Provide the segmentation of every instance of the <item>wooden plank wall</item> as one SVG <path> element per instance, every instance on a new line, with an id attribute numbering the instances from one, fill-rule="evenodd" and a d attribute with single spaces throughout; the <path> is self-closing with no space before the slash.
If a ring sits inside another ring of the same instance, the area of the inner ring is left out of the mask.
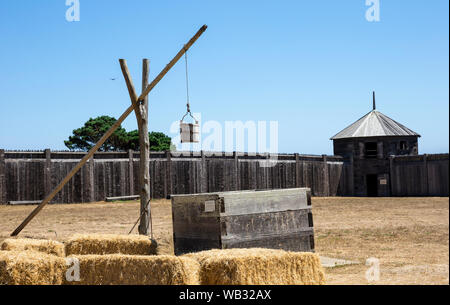
<path id="1" fill-rule="evenodd" d="M 243 154 L 205 153 L 178 152 L 176 153 L 151 153 L 150 166 L 151 192 L 152 198 L 166 198 L 171 194 L 185 194 L 255 189 L 271 189 L 305 187 L 311 187 L 313 196 L 338 196 L 343 164 L 341 157 L 289 155 L 278 155 L 278 160 L 273 167 L 265 167 L 262 161 L 268 156 Z M 78 152 L 52 152 L 47 150 L 42 152 L 0 152 L 0 202 L 28 200 L 42 200 L 46 194 L 53 189 L 85 154 Z M 54 203 L 72 203 L 102 201 L 107 197 L 123 196 L 139 194 L 139 152 L 110 152 L 108 153 L 97 153 L 71 180 L 54 199 Z"/>
<path id="2" fill-rule="evenodd" d="M 449 154 L 437 154 L 435 155 L 403 156 L 397 156 L 391 157 L 391 192 L 392 196 L 449 196 Z"/>
<path id="3" fill-rule="evenodd" d="M 246 154 L 202 153 L 179 152 L 175 153 L 164 153 L 151 153 L 150 166 L 151 192 L 152 198 L 166 198 L 171 194 L 184 194 L 256 189 L 272 189 L 302 187 L 310 187 L 313 196 L 349 196 L 353 195 L 352 167 L 350 163 L 343 163 L 341 157 L 331 156 L 278 155 L 278 162 L 272 167 L 264 167 L 261 161 L 265 160 L 263 155 L 254 156 Z M 5 203 L 9 201 L 42 200 L 47 193 L 60 182 L 85 154 L 78 152 L 10 152 L 0 150 L 0 203 Z M 101 201 L 108 197 L 122 196 L 139 194 L 139 152 L 115 152 L 113 153 L 98 153 L 74 177 L 55 198 L 53 202 L 64 203 L 72 203 Z M 395 157 L 391 160 L 392 184 L 392 196 L 448 196 L 448 154 L 438 155 Z"/>

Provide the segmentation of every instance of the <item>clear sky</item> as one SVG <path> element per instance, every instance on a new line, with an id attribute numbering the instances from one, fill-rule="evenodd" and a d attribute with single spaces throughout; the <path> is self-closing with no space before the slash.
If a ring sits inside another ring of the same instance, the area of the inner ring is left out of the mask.
<path id="1" fill-rule="evenodd" d="M 63 141 L 89 118 L 104 115 L 119 117 L 130 102 L 118 61 L 119 57 L 127 59 L 136 87 L 140 91 L 142 57 L 151 59 L 151 78 L 155 76 L 202 25 L 207 24 L 209 28 L 189 52 L 191 105 L 193 112 L 201 112 L 203 121 L 279 121 L 279 152 L 310 154 L 332 154 L 332 143 L 329 138 L 371 110 L 371 91 L 376 90 L 378 110 L 422 135 L 419 144 L 420 153 L 449 152 L 449 0 L 380 0 L 380 22 L 368 22 L 365 17 L 367 7 L 364 0 L 337 1 L 329 0 L 288 1 L 180 0 L 176 1 L 124 0 L 80 0 L 80 22 L 66 22 L 66 0 L 1 0 L 0 6 L 0 149 L 65 149 Z M 180 61 L 150 94 L 150 130 L 169 133 L 172 122 L 179 120 L 185 111 L 184 61 Z M 128 130 L 136 129 L 135 116 L 131 115 L 122 125 Z"/>

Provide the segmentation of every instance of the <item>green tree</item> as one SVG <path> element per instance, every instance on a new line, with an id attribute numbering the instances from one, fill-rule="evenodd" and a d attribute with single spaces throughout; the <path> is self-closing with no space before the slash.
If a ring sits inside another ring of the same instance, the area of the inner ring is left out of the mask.
<path id="1" fill-rule="evenodd" d="M 115 118 L 107 116 L 100 116 L 94 119 L 90 118 L 80 129 L 73 130 L 73 135 L 66 141 L 64 141 L 65 145 L 71 150 L 78 150 L 87 151 L 91 149 L 100 139 L 117 120 Z M 128 141 L 128 135 L 125 129 L 120 126 L 119 127 L 104 144 L 100 147 L 99 151 L 114 151 L 123 150 L 126 148 Z"/>
<path id="2" fill-rule="evenodd" d="M 115 118 L 107 116 L 100 116 L 93 119 L 91 118 L 80 128 L 73 131 L 73 135 L 66 141 L 64 141 L 65 145 L 71 150 L 78 150 L 87 151 L 91 149 L 100 139 L 117 120 Z M 129 149 L 136 151 L 139 151 L 140 147 L 139 142 L 139 135 L 138 130 L 135 130 L 128 132 L 120 126 L 100 148 L 99 151 L 125 151 Z M 170 137 L 160 132 L 149 132 L 150 150 L 153 151 L 161 151 L 174 150 L 175 146 L 172 145 Z"/>
<path id="3" fill-rule="evenodd" d="M 172 145 L 171 138 L 163 133 L 159 132 L 149 132 L 150 150 L 153 151 L 161 151 L 174 150 L 175 147 Z M 139 140 L 139 134 L 137 129 L 132 131 L 128 132 L 128 141 L 127 148 L 137 151 L 140 149 Z"/>

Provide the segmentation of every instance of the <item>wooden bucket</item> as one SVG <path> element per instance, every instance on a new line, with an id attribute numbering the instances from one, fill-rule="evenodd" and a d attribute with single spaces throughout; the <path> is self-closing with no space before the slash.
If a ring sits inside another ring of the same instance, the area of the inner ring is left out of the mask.
<path id="1" fill-rule="evenodd" d="M 184 123 L 182 120 L 180 123 L 180 129 L 181 143 L 199 143 L 200 133 L 200 128 L 198 122 L 195 122 L 195 124 L 191 123 Z"/>

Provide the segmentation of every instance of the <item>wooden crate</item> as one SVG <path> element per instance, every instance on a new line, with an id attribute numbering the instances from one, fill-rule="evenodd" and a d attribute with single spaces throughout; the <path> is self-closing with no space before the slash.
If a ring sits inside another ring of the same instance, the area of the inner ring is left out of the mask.
<path id="1" fill-rule="evenodd" d="M 242 191 L 185 195 L 172 195 L 172 202 L 174 248 L 177 255 L 211 249 L 246 248 L 258 247 L 303 252 L 314 252 L 314 240 L 313 221 L 311 207 L 311 192 L 309 188 L 292 189 L 271 190 L 259 191 Z"/>

